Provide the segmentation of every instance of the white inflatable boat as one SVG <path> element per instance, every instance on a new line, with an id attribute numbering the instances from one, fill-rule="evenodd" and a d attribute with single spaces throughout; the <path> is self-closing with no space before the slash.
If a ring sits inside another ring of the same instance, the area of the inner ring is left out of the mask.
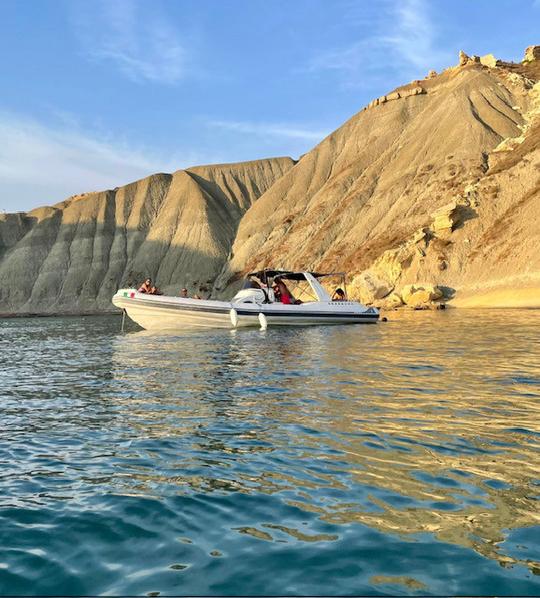
<path id="1" fill-rule="evenodd" d="M 333 300 L 321 283 L 320 278 L 337 275 L 305 272 L 296 272 L 272 270 L 263 270 L 249 275 L 244 286 L 230 302 L 226 301 L 197 299 L 141 293 L 134 289 L 120 289 L 112 299 L 114 305 L 124 310 L 131 319 L 146 330 L 178 330 L 190 327 L 215 327 L 224 328 L 282 326 L 376 323 L 379 317 L 378 310 L 346 299 L 346 293 L 342 293 L 343 300 Z M 290 297 L 290 304 L 279 301 L 272 287 L 276 282 L 294 284 L 298 287 Z"/>

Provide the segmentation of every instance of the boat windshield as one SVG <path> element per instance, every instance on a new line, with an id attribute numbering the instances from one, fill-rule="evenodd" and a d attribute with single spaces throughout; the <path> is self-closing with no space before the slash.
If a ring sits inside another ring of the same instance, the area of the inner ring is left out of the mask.
<path id="1" fill-rule="evenodd" d="M 252 277 L 250 277 L 246 279 L 245 280 L 242 287 L 243 290 L 250 289 L 257 289 L 261 288 L 261 284 L 256 280 Z"/>
<path id="2" fill-rule="evenodd" d="M 268 291 L 273 288 L 275 282 L 281 280 L 285 285 L 294 300 L 299 303 L 316 302 L 324 299 L 318 289 L 328 298 L 333 297 L 336 290 L 341 289 L 344 291 L 342 297 L 346 298 L 345 273 L 332 273 L 304 272 L 266 269 L 248 274 L 243 289 L 257 288 L 268 289 Z M 273 295 L 269 292 L 271 299 Z"/>
<path id="3" fill-rule="evenodd" d="M 308 281 L 303 273 L 277 273 L 267 278 L 271 289 L 275 282 L 281 280 L 285 285 L 291 295 L 293 300 L 302 303 L 315 302 L 319 300 L 310 282 Z"/>
<path id="4" fill-rule="evenodd" d="M 314 292 L 309 282 L 304 278 L 303 280 L 282 278 L 283 281 L 294 299 L 302 302 L 303 303 L 318 301 L 318 298 Z"/>
<path id="5" fill-rule="evenodd" d="M 347 288 L 346 281 L 346 277 L 345 273 L 330 273 L 321 278 L 320 276 L 319 281 L 323 287 L 334 300 L 341 296 L 341 300 L 348 300 Z M 336 293 L 340 290 L 344 292 L 340 296 Z"/>

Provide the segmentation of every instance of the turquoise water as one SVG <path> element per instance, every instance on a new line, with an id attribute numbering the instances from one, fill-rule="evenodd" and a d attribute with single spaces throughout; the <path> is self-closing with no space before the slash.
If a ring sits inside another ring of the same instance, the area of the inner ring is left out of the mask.
<path id="1" fill-rule="evenodd" d="M 540 312 L 448 312 L 390 314 L 391 322 L 370 326 L 196 332 L 164 336 L 131 330 L 121 335 L 119 317 L 56 318 L 0 320 L 1 425 L 0 433 L 0 594 L 211 594 L 240 595 L 341 594 L 540 594 L 540 455 Z"/>

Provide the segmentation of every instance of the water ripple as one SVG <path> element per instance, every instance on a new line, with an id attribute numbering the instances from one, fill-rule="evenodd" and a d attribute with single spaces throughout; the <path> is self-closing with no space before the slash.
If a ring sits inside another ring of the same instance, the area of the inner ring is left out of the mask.
<path id="1" fill-rule="evenodd" d="M 538 594 L 540 590 L 539 493 L 540 447 L 540 315 L 535 311 L 398 314 L 389 323 L 373 326 L 194 332 L 160 336 L 134 331 L 120 335 L 118 317 L 0 320 L 0 369 L 2 376 L 0 447 L 0 594 L 343 594 Z"/>

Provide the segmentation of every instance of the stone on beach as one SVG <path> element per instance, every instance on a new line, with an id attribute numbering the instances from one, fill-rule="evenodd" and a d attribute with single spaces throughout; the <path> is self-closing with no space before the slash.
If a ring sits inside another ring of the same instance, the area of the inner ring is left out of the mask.
<path id="1" fill-rule="evenodd" d="M 403 301 L 408 307 L 417 307 L 428 306 L 433 302 L 443 298 L 443 292 L 438 286 L 427 283 L 408 284 L 402 288 L 400 293 Z"/>
<path id="2" fill-rule="evenodd" d="M 376 306 L 380 309 L 387 310 L 398 308 L 404 304 L 402 298 L 400 294 L 396 292 L 392 292 L 387 296 L 380 300 L 376 302 Z"/>
<path id="3" fill-rule="evenodd" d="M 378 277 L 374 274 L 369 272 L 364 272 L 353 279 L 350 291 L 350 295 L 365 304 L 373 304 L 375 301 L 383 298 L 393 290 L 394 285 Z"/>

